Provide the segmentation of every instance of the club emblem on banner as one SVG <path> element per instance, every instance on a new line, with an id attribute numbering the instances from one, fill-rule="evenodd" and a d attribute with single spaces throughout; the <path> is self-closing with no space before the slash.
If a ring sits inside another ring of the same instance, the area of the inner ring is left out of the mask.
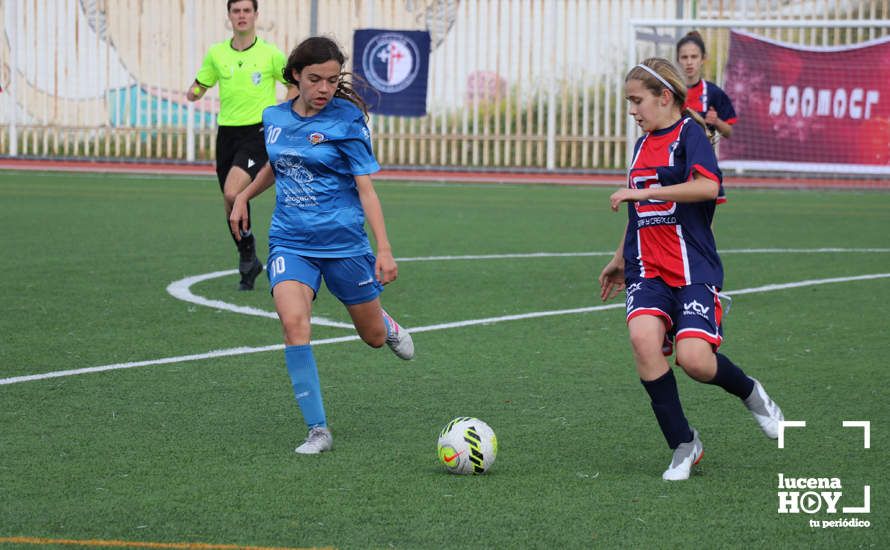
<path id="1" fill-rule="evenodd" d="M 355 57 L 353 69 L 356 77 L 355 88 L 368 105 L 368 110 L 374 114 L 401 116 L 426 116 L 426 101 L 429 71 L 430 35 L 428 31 L 380 29 L 357 29 L 353 36 L 353 50 Z"/>
<path id="2" fill-rule="evenodd" d="M 380 35 L 369 41 L 362 53 L 362 63 L 365 76 L 372 86 L 385 93 L 396 93 L 408 88 L 415 80 L 419 72 L 420 62 L 419 48 L 415 42 L 403 34 L 390 33 Z"/>

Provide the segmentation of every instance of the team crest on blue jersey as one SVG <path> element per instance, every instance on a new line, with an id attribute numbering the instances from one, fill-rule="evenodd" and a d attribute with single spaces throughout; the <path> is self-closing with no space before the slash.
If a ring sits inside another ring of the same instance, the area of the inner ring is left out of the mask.
<path id="1" fill-rule="evenodd" d="M 252 80 L 255 85 L 259 85 L 260 83 L 262 78 L 262 74 L 259 72 L 254 72 L 252 75 Z"/>
<path id="2" fill-rule="evenodd" d="M 370 130 L 366 127 L 362 127 L 361 131 L 362 137 L 366 140 L 370 141 Z"/>
<path id="3" fill-rule="evenodd" d="M 326 141 L 325 135 L 319 132 L 313 132 L 308 136 L 308 140 L 312 145 L 316 145 L 325 141 Z"/>
<path id="4" fill-rule="evenodd" d="M 362 53 L 362 63 L 365 75 L 372 86 L 381 91 L 388 93 L 400 92 L 410 86 L 417 76 L 420 66 L 419 48 L 411 39 L 401 33 L 386 33 L 375 38 L 369 42 Z"/>

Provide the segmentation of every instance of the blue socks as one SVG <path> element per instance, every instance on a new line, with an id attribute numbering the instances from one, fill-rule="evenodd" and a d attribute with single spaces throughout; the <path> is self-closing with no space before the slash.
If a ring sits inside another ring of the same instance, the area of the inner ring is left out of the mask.
<path id="1" fill-rule="evenodd" d="M 392 334 L 392 330 L 391 320 L 388 314 L 384 311 L 382 315 L 386 329 L 386 334 L 388 339 Z"/>
<path id="2" fill-rule="evenodd" d="M 651 400 L 651 405 L 663 434 L 670 448 L 675 449 L 682 443 L 692 441 L 693 435 L 683 411 L 680 401 L 675 376 L 670 368 L 667 373 L 657 379 L 650 381 L 640 381 L 650 396 Z"/>
<path id="3" fill-rule="evenodd" d="M 717 353 L 717 370 L 715 376 L 708 384 L 716 385 L 722 388 L 726 391 L 744 400 L 750 395 L 754 387 L 754 381 L 749 377 L 725 355 Z"/>
<path id="4" fill-rule="evenodd" d="M 320 387 L 319 377 L 311 345 L 307 344 L 298 346 L 285 346 L 285 353 L 286 366 L 293 386 L 295 396 L 307 427 L 311 428 L 317 426 L 326 427 L 326 420 Z"/>

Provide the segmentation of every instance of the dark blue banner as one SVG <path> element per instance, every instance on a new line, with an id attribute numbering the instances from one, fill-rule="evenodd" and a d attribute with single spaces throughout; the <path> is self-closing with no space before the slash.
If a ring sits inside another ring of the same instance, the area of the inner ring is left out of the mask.
<path id="1" fill-rule="evenodd" d="M 353 49 L 353 73 L 360 78 L 355 80 L 354 86 L 368 105 L 370 111 L 376 114 L 404 116 L 425 116 L 430 48 L 430 34 L 426 31 L 399 31 L 379 29 L 362 29 L 355 31 Z"/>

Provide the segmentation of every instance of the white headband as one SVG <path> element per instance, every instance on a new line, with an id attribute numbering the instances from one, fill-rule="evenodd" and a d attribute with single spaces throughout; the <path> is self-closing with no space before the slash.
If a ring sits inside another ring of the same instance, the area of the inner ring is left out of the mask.
<path id="1" fill-rule="evenodd" d="M 676 96 L 677 93 L 673 86 L 665 79 L 654 70 L 647 66 L 642 64 L 638 64 L 635 68 L 642 68 L 648 72 L 656 78 Z"/>

